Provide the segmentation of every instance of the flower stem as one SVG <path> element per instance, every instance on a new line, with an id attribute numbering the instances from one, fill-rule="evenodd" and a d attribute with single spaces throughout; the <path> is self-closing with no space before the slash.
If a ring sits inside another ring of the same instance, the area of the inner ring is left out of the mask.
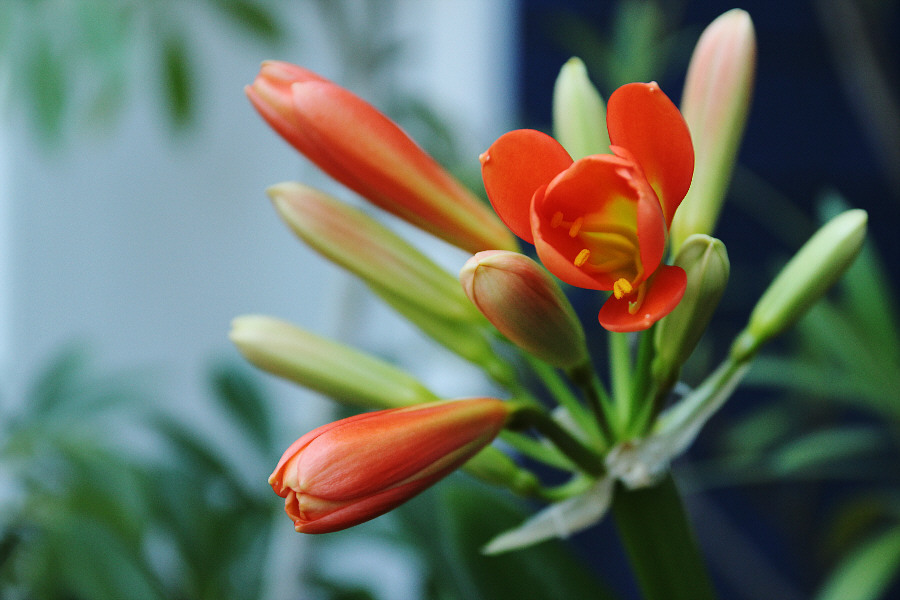
<path id="1" fill-rule="evenodd" d="M 714 589 L 672 476 L 668 475 L 662 482 L 653 487 L 629 490 L 621 486 L 615 491 L 612 511 L 618 531 L 628 554 L 633 571 L 645 600 L 711 600 L 716 597 Z"/>
<path id="2" fill-rule="evenodd" d="M 509 426 L 514 429 L 533 427 L 537 430 L 565 455 L 580 469 L 586 473 L 595 476 L 601 475 L 606 471 L 602 456 L 573 436 L 541 409 L 530 405 L 521 405 L 514 412 Z"/>
<path id="3" fill-rule="evenodd" d="M 585 407 L 561 375 L 555 368 L 536 358 L 526 355 L 526 359 L 534 372 L 541 380 L 546 389 L 551 393 L 558 404 L 563 407 L 580 427 L 592 435 L 602 438 L 602 433 L 598 430 L 599 425 L 593 417 L 590 410 Z M 586 365 L 586 369 L 591 369 L 590 365 Z"/>
<path id="4" fill-rule="evenodd" d="M 630 418 L 632 401 L 632 373 L 631 354 L 629 346 L 629 334 L 609 332 L 609 338 L 610 374 L 613 399 L 616 407 L 616 422 L 614 428 L 617 432 L 622 432 L 627 425 Z"/>

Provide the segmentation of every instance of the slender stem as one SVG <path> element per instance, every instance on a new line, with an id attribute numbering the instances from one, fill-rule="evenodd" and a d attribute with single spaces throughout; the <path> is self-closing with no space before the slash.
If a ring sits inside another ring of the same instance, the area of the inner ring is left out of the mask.
<path id="1" fill-rule="evenodd" d="M 645 600 L 711 600 L 717 597 L 673 479 L 669 474 L 661 483 L 653 487 L 629 490 L 621 486 L 615 491 L 612 510 L 616 525 L 629 557 L 631 566 Z"/>
<path id="2" fill-rule="evenodd" d="M 632 397 L 633 404 L 642 404 L 648 401 L 647 397 L 651 386 L 651 366 L 654 355 L 654 327 L 640 333 L 639 338 L 637 357 L 635 363 L 633 380 Z"/>
<path id="3" fill-rule="evenodd" d="M 585 445 L 573 436 L 555 421 L 544 411 L 536 407 L 528 405 L 521 405 L 513 414 L 509 427 L 514 429 L 532 427 L 536 429 L 550 441 L 580 469 L 586 473 L 596 476 L 602 475 L 605 471 L 603 457 L 597 452 Z"/>
<path id="4" fill-rule="evenodd" d="M 549 502 L 558 502 L 575 496 L 587 491 L 596 482 L 594 478 L 578 474 L 566 483 L 551 487 L 540 487 L 535 490 L 534 495 L 543 500 Z"/>
<path id="5" fill-rule="evenodd" d="M 629 344 L 629 334 L 623 333 L 609 332 L 609 353 L 611 374 L 611 381 L 613 398 L 616 409 L 616 419 L 615 430 L 622 433 L 627 425 L 631 411 L 632 389 L 632 368 Z"/>
<path id="6" fill-rule="evenodd" d="M 572 461 L 556 447 L 546 445 L 538 440 L 514 431 L 505 430 L 500 433 L 500 438 L 515 450 L 521 454 L 537 461 L 556 468 L 566 470 L 571 469 Z M 540 410 L 538 407 L 534 410 Z"/>
<path id="7" fill-rule="evenodd" d="M 569 376 L 572 380 L 582 391 L 594 414 L 595 421 L 599 427 L 601 451 L 608 449 L 615 438 L 613 434 L 611 423 L 614 413 L 614 407 L 606 390 L 593 369 L 589 367 L 578 369 L 573 369 L 569 372 Z"/>
<path id="8" fill-rule="evenodd" d="M 598 429 L 598 424 L 576 395 L 565 381 L 557 369 L 538 359 L 525 355 L 532 369 L 541 380 L 546 389 L 551 393 L 558 404 L 564 408 L 575 421 L 585 432 L 594 436 L 602 437 L 602 433 Z"/>

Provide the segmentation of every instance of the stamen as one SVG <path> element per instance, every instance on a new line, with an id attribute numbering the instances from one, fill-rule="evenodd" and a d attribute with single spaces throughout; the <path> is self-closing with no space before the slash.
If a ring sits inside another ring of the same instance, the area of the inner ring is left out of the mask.
<path id="1" fill-rule="evenodd" d="M 554 228 L 558 227 L 562 222 L 564 216 L 561 211 L 557 211 L 553 216 L 550 223 L 551 227 Z"/>
<path id="2" fill-rule="evenodd" d="M 588 259 L 590 255 L 590 250 L 586 249 L 582 249 L 574 259 L 574 265 L 577 267 L 581 267 Z"/>
<path id="3" fill-rule="evenodd" d="M 647 286 L 642 284 L 638 289 L 637 295 L 635 300 L 629 301 L 628 312 L 633 315 L 637 313 L 643 303 L 646 292 Z"/>
<path id="4" fill-rule="evenodd" d="M 620 278 L 614 283 L 613 290 L 614 295 L 616 299 L 620 299 L 629 294 L 634 290 L 630 282 L 624 278 Z"/>
<path id="5" fill-rule="evenodd" d="M 584 217 L 580 216 L 576 218 L 576 219 L 571 226 L 569 230 L 569 236 L 573 238 L 576 237 L 584 222 Z"/>

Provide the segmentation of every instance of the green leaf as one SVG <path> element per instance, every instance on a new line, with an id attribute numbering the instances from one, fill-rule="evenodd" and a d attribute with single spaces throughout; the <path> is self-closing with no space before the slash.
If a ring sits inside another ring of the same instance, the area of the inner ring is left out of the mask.
<path id="1" fill-rule="evenodd" d="M 251 0 L 216 0 L 215 4 L 222 11 L 224 15 L 245 31 L 263 40 L 273 42 L 280 41 L 284 36 L 284 32 L 276 16 L 257 1 Z"/>
<path id="2" fill-rule="evenodd" d="M 31 99 L 31 105 L 39 132 L 49 139 L 58 136 L 62 128 L 64 114 L 69 100 L 69 91 L 66 79 L 65 59 L 56 52 L 52 45 L 52 38 L 37 36 L 32 42 L 25 64 L 24 75 L 25 92 Z"/>
<path id="3" fill-rule="evenodd" d="M 211 378 L 216 398 L 235 420 L 243 431 L 265 452 L 271 451 L 274 446 L 269 403 L 254 379 L 242 368 L 232 365 L 221 364 L 214 367 Z"/>
<path id="4" fill-rule="evenodd" d="M 895 527 L 865 541 L 847 554 L 830 575 L 817 595 L 817 600 L 875 600 L 881 597 L 900 572 L 900 527 Z"/>
<path id="5" fill-rule="evenodd" d="M 124 598 L 139 600 L 161 600 L 165 598 L 161 582 L 157 580 L 138 548 L 125 543 L 104 523 L 82 514 L 70 513 L 55 521 L 52 528 L 44 531 L 42 536 L 32 543 L 41 544 L 36 550 L 42 554 L 36 565 L 38 572 L 33 574 L 35 584 L 50 593 L 45 596 L 38 592 L 36 597 L 71 598 L 90 598 L 94 600 L 114 600 Z"/>
<path id="6" fill-rule="evenodd" d="M 180 127 L 186 125 L 193 116 L 194 106 L 193 70 L 191 66 L 190 56 L 185 39 L 178 35 L 170 35 L 163 44 L 161 57 L 163 82 L 168 110 L 174 124 Z"/>
<path id="7" fill-rule="evenodd" d="M 452 570 L 444 569 L 441 576 L 452 579 L 459 597 L 483 600 L 542 600 L 548 598 L 583 598 L 602 599 L 615 597 L 590 572 L 586 565 L 574 557 L 563 542 L 555 540 L 522 550 L 494 556 L 484 556 L 480 550 L 496 534 L 521 524 L 529 515 L 522 504 L 512 502 L 493 490 L 473 485 L 452 485 L 442 484 L 438 526 L 444 552 L 449 554 Z"/>
<path id="8" fill-rule="evenodd" d="M 875 454 L 886 446 L 884 436 L 875 430 L 865 427 L 843 427 L 819 431 L 794 438 L 771 457 L 770 464 L 777 473 L 787 475 L 803 471 L 816 470 L 829 467 L 842 460 L 860 460 L 868 454 Z"/>

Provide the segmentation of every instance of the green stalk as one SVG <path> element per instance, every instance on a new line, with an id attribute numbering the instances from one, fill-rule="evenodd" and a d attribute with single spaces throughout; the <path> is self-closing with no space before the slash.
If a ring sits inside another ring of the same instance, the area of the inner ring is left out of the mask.
<path id="1" fill-rule="evenodd" d="M 596 421 L 593 417 L 590 410 L 584 406 L 563 378 L 557 369 L 539 359 L 526 355 L 526 359 L 534 372 L 541 380 L 546 390 L 550 392 L 558 404 L 564 408 L 575 421 L 585 432 L 602 439 L 602 434 Z M 586 369 L 591 369 L 589 364 Z"/>
<path id="2" fill-rule="evenodd" d="M 632 371 L 631 354 L 629 346 L 629 333 L 608 332 L 611 383 L 613 399 L 616 409 L 616 420 L 614 428 L 617 433 L 622 433 L 628 425 L 631 413 L 632 387 Z"/>
<path id="3" fill-rule="evenodd" d="M 713 600 L 716 595 L 672 476 L 668 475 L 662 482 L 653 487 L 629 490 L 620 485 L 615 491 L 612 509 L 614 519 L 644 600 Z"/>
<path id="4" fill-rule="evenodd" d="M 581 470 L 590 475 L 599 476 L 605 473 L 605 467 L 603 457 L 573 436 L 541 409 L 530 405 L 521 405 L 514 412 L 508 425 L 512 429 L 522 429 L 533 427 L 546 438 Z"/>

